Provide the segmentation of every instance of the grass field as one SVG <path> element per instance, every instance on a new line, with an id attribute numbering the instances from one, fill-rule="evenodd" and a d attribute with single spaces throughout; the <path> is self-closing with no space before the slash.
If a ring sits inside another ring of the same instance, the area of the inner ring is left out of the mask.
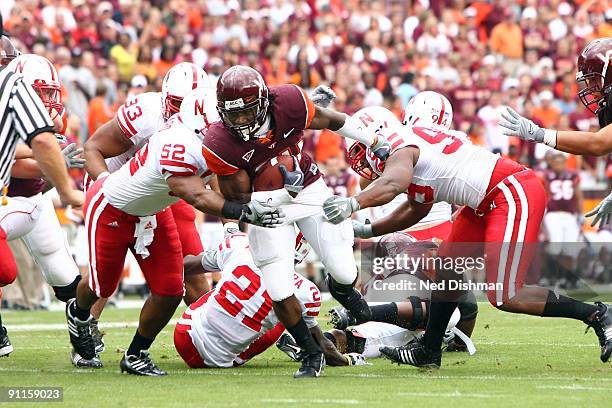
<path id="1" fill-rule="evenodd" d="M 584 325 L 577 322 L 518 316 L 496 311 L 487 304 L 482 303 L 474 339 L 478 350 L 477 355 L 451 354 L 445 356 L 441 370 L 421 371 L 410 367 L 393 365 L 387 360 L 371 360 L 373 366 L 357 367 L 327 367 L 323 377 L 318 379 L 294 380 L 291 376 L 298 366 L 274 347 L 241 368 L 229 369 L 188 370 L 177 355 L 172 344 L 172 326 L 165 329 L 152 348 L 152 354 L 160 366 L 170 374 L 163 378 L 144 378 L 119 374 L 118 363 L 134 332 L 134 327 L 120 324 L 137 321 L 138 309 L 106 310 L 103 319 L 105 323 L 114 323 L 113 327 L 104 329 L 107 348 L 102 357 L 106 367 L 98 370 L 80 370 L 73 368 L 68 359 L 69 345 L 67 331 L 34 325 L 63 324 L 63 314 L 59 312 L 2 312 L 15 350 L 10 357 L 0 359 L 0 386 L 64 386 L 64 406 L 163 407 L 208 406 L 236 407 L 283 406 L 384 406 L 405 407 L 411 405 L 512 407 L 609 406 L 609 390 L 612 385 L 612 364 L 601 364 L 596 336 L 591 332 L 584 334 Z M 323 328 L 328 327 L 326 318 L 320 320 Z M 20 408 L 33 404 L 19 403 Z"/>

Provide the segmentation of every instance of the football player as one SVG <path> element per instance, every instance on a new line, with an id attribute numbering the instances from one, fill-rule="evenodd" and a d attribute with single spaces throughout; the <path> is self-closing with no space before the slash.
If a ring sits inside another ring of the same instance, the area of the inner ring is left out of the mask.
<path id="1" fill-rule="evenodd" d="M 594 39 L 583 49 L 578 58 L 576 80 L 582 88 L 578 95 L 583 104 L 593 113 L 597 115 L 601 128 L 598 132 L 572 131 L 560 131 L 542 128 L 508 107 L 508 112 L 502 115 L 505 120 L 499 124 L 507 129 L 503 133 L 510 136 L 517 136 L 521 139 L 539 143 L 543 143 L 558 150 L 574 154 L 600 156 L 612 153 L 612 119 L 612 70 L 610 66 L 612 59 L 612 37 Z M 612 218 L 612 192 L 593 210 L 585 216 L 595 216 L 591 226 L 598 224 L 602 227 L 611 222 Z"/>
<path id="2" fill-rule="evenodd" d="M 316 107 L 305 92 L 297 86 L 288 84 L 268 88 L 259 72 L 250 67 L 238 65 L 227 69 L 217 81 L 218 108 L 222 121 L 211 126 L 205 137 L 203 151 L 210 169 L 218 176 L 220 188 L 225 197 L 243 202 L 250 200 L 252 191 L 250 180 L 255 178 L 258 169 L 273 158 L 287 152 L 299 158 L 299 164 L 289 176 L 285 168 L 285 179 L 292 179 L 283 189 L 265 192 L 253 192 L 252 199 L 282 208 L 286 215 L 287 224 L 273 230 L 256 227 L 249 228 L 248 232 L 256 265 L 261 269 L 267 290 L 273 302 L 275 313 L 300 346 L 309 353 L 295 377 L 317 377 L 324 366 L 324 357 L 302 318 L 292 282 L 293 256 L 297 225 L 321 260 L 328 273 L 328 283 L 331 294 L 361 322 L 369 320 L 370 312 L 367 304 L 354 286 L 356 279 L 356 266 L 352 253 L 353 235 L 350 220 L 337 226 L 326 222 L 321 209 L 324 199 L 331 195 L 316 165 L 308 155 L 300 151 L 299 144 L 306 129 L 331 129 L 343 136 L 359 140 L 369 147 L 374 154 L 384 158 L 390 149 L 387 143 L 372 133 L 365 133 L 360 123 L 346 115 L 324 108 Z"/>
<path id="3" fill-rule="evenodd" d="M 185 274 L 201 274 L 207 272 L 221 271 L 221 279 L 215 289 L 205 294 L 188 308 L 179 320 L 174 331 L 174 341 L 176 350 L 190 368 L 234 367 L 242 365 L 277 342 L 285 329 L 272 309 L 272 301 L 265 287 L 262 272 L 254 263 L 247 235 L 238 231 L 238 225 L 233 223 L 224 224 L 225 238 L 220 244 L 218 249 L 207 251 L 198 256 L 188 256 L 185 260 Z M 301 314 L 313 336 L 322 349 L 329 364 L 337 366 L 360 364 L 364 363 L 363 357 L 356 353 L 341 355 L 321 330 L 316 320 L 321 304 L 321 295 L 316 285 L 294 272 L 293 281 L 295 294 L 300 303 Z"/>
<path id="4" fill-rule="evenodd" d="M 355 143 L 349 151 L 352 168 L 360 175 L 372 181 L 368 188 L 351 198 L 331 197 L 324 202 L 325 217 L 332 223 L 342 223 L 356 210 L 385 204 L 400 194 L 407 193 L 411 199 L 386 217 L 371 224 L 373 236 L 380 235 L 404 229 L 416 223 L 426 215 L 434 202 L 445 201 L 463 207 L 453 223 L 451 233 L 440 249 L 440 256 L 452 260 L 485 253 L 486 281 L 490 284 L 487 293 L 490 302 L 501 310 L 547 317 L 560 317 L 577 319 L 594 328 L 601 345 L 601 360 L 606 363 L 612 353 L 612 312 L 604 303 L 587 304 L 539 287 L 523 287 L 524 279 L 535 250 L 546 201 L 543 186 L 533 171 L 481 148 L 464 142 L 460 139 L 437 129 L 403 126 L 389 110 L 379 107 L 363 108 L 354 115 L 369 129 L 387 139 L 393 148 L 387 160 L 380 160 L 361 144 Z M 441 363 L 441 347 L 444 331 L 462 292 L 448 288 L 434 291 L 425 336 L 417 342 L 400 348 L 382 348 L 382 352 L 394 361 L 421 367 L 439 367 Z M 455 282 L 460 279 L 452 274 L 452 270 L 438 270 L 438 281 Z"/>
<path id="5" fill-rule="evenodd" d="M 20 237 L 42 270 L 44 278 L 53 289 L 57 299 L 63 302 L 75 297 L 77 284 L 81 278 L 78 268 L 71 255 L 65 234 L 62 229 L 56 216 L 52 200 L 53 191 L 43 192 L 49 189 L 36 160 L 29 158 L 17 159 L 13 166 L 11 179 L 7 195 L 13 198 L 11 205 L 13 212 L 8 216 L 1 217 L 0 225 L 7 232 L 9 240 Z M 55 125 L 55 130 L 60 137 L 65 131 L 65 111 L 61 99 L 59 78 L 55 67 L 44 57 L 32 54 L 8 53 L 2 58 L 2 63 L 10 61 L 5 68 L 23 76 L 26 83 L 30 84 L 43 103 Z M 84 160 L 78 157 L 82 151 L 73 143 L 64 148 L 63 153 L 68 167 L 83 168 Z M 75 364 L 86 367 L 99 367 L 100 363 L 98 359 L 86 360 L 76 354 L 73 349 L 71 356 Z M 13 350 L 7 340 L 8 347 L 1 347 L 0 355 L 5 355 Z"/>
<path id="6" fill-rule="evenodd" d="M 126 164 L 114 173 L 101 176 L 87 189 L 85 208 L 85 220 L 88 236 L 90 263 L 89 279 L 79 282 L 76 300 L 69 301 L 65 314 L 76 330 L 71 335 L 71 342 L 79 354 L 86 358 L 93 358 L 94 348 L 89 327 L 91 305 L 100 297 L 109 297 L 116 289 L 122 274 L 127 250 L 133 253 L 152 292 L 142 309 L 138 328 L 120 363 L 121 371 L 136 375 L 157 376 L 165 375 L 150 358 L 148 350 L 157 335 L 168 322 L 183 297 L 183 253 L 173 213 L 167 208 L 181 199 L 202 211 L 218 216 L 226 215 L 223 210 L 225 201 L 219 193 L 204 187 L 212 175 L 202 155 L 202 137 L 211 123 L 218 119 L 214 90 L 207 88 L 195 88 L 182 102 L 180 113 L 171 117 Z M 272 226 L 283 221 L 278 212 L 256 202 L 240 206 L 240 213 L 227 218 L 238 219 L 263 226 Z"/>

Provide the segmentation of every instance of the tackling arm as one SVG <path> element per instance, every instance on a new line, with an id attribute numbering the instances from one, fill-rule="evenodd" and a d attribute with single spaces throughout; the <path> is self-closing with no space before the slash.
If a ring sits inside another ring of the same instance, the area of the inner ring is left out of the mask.
<path id="1" fill-rule="evenodd" d="M 429 212 L 431 210 L 432 204 L 422 204 L 412 200 L 410 200 L 403 203 L 388 215 L 373 222 L 372 227 L 373 236 L 379 236 L 390 233 L 403 230 L 410 227 L 418 222 L 426 216 Z"/>
<path id="2" fill-rule="evenodd" d="M 87 141 L 84 146 L 84 157 L 86 161 L 85 168 L 92 180 L 96 180 L 101 173 L 109 171 L 104 159 L 122 154 L 130 149 L 133 145 L 132 141 L 124 134 L 119 125 L 115 117 L 96 130 L 92 136 Z"/>
<path id="3" fill-rule="evenodd" d="M 608 125 L 597 132 L 567 131 L 558 131 L 555 149 L 574 154 L 598 156 L 602 156 L 612 152 L 612 125 Z"/>
<path id="4" fill-rule="evenodd" d="M 201 178 L 196 175 L 191 176 L 172 176 L 167 179 L 168 185 L 174 195 L 181 198 L 200 211 L 216 216 L 226 216 L 223 214 L 226 201 L 222 195 L 215 191 L 205 188 Z M 241 205 L 240 210 L 233 219 L 237 219 L 240 217 Z"/>

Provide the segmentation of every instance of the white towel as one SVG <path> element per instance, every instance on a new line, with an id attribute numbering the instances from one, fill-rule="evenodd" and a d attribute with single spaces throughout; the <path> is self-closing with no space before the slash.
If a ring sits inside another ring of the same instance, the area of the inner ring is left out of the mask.
<path id="1" fill-rule="evenodd" d="M 135 250 L 137 254 L 141 255 L 143 259 L 147 258 L 150 254 L 147 248 L 147 246 L 151 244 L 154 238 L 154 231 L 157 225 L 156 215 L 149 216 L 139 217 L 139 221 L 135 228 L 134 237 L 136 237 Z"/>

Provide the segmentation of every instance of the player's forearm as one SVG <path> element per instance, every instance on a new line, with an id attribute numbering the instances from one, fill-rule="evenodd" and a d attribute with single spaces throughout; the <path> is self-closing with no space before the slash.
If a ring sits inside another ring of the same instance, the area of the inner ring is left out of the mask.
<path id="1" fill-rule="evenodd" d="M 108 168 L 103 155 L 95 143 L 86 142 L 84 147 L 84 151 L 83 155 L 85 159 L 85 169 L 92 180 L 96 180 L 102 172 L 108 172 Z"/>
<path id="2" fill-rule="evenodd" d="M 374 236 L 379 236 L 403 230 L 412 226 L 419 222 L 425 215 L 418 211 L 407 201 L 401 205 L 388 215 L 373 222 L 372 229 Z"/>
<path id="3" fill-rule="evenodd" d="M 612 127 L 608 126 L 597 132 L 567 131 L 557 131 L 557 141 L 555 149 L 574 154 L 597 156 L 601 156 L 612 152 Z"/>
<path id="4" fill-rule="evenodd" d="M 72 180 L 69 178 L 65 163 L 65 161 L 54 135 L 48 132 L 36 136 L 32 141 L 31 146 L 33 154 L 42 172 L 50 182 L 54 185 L 61 196 L 72 189 Z"/>
<path id="5" fill-rule="evenodd" d="M 357 195 L 356 197 L 361 209 L 380 206 L 388 203 L 400 194 L 406 191 L 407 187 L 396 181 L 386 177 L 381 177 L 373 182 L 370 186 Z"/>
<path id="6" fill-rule="evenodd" d="M 373 136 L 365 131 L 363 125 L 359 120 L 344 113 L 334 111 L 330 109 L 320 107 L 316 107 L 315 115 L 309 127 L 311 129 L 328 129 L 334 131 L 343 137 L 358 141 L 369 147 L 374 144 L 375 140 Z"/>
<path id="7" fill-rule="evenodd" d="M 348 361 L 337 349 L 331 341 L 324 336 L 319 326 L 317 326 L 311 329 L 311 333 L 316 342 L 318 343 L 325 357 L 326 363 L 330 366 L 347 366 L 349 365 Z"/>

